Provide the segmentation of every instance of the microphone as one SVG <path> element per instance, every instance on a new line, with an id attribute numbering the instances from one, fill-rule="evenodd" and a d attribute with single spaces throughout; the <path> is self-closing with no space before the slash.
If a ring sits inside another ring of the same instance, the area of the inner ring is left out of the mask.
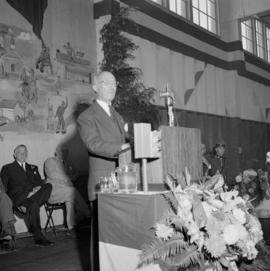
<path id="1" fill-rule="evenodd" d="M 173 106 L 175 102 L 174 93 L 170 90 L 168 82 L 166 85 L 166 89 L 165 92 L 160 91 L 159 96 L 161 97 L 159 98 L 164 98 L 165 100 L 166 107 L 167 106 Z"/>

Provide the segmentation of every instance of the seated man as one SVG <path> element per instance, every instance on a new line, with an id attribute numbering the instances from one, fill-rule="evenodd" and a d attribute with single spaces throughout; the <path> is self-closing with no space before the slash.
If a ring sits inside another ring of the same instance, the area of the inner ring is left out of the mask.
<path id="1" fill-rule="evenodd" d="M 90 218 L 91 214 L 89 209 L 86 203 L 80 194 L 73 185 L 71 181 L 71 178 L 65 166 L 65 155 L 67 150 L 58 148 L 56 150 L 55 157 L 51 157 L 46 160 L 44 164 L 44 169 L 46 177 L 46 182 L 52 184 L 52 192 L 48 202 L 53 204 L 56 203 L 65 202 L 67 213 L 67 225 L 70 230 L 75 227 L 76 221 L 75 212 L 82 218 L 83 216 Z"/>
<path id="2" fill-rule="evenodd" d="M 26 145 L 18 145 L 14 150 L 14 155 L 15 161 L 11 163 L 4 166 L 1 171 L 1 177 L 4 184 L 7 189 L 7 193 L 11 199 L 13 203 L 14 207 L 20 207 L 22 206 L 26 208 L 27 224 L 30 228 L 29 229 L 34 235 L 35 244 L 41 246 L 48 246 L 54 243 L 45 238 L 41 231 L 40 216 L 40 208 L 48 199 L 51 193 L 52 188 L 51 184 L 44 184 L 39 174 L 37 166 L 26 163 L 28 153 Z"/>
<path id="3" fill-rule="evenodd" d="M 13 206 L 12 202 L 8 196 L 5 192 L 5 188 L 0 178 L 0 241 L 1 247 L 0 254 L 13 251 L 15 248 L 13 242 L 15 238 L 15 229 L 14 225 L 16 220 L 13 214 Z"/>
<path id="4" fill-rule="evenodd" d="M 227 177 L 227 163 L 225 155 L 226 150 L 225 143 L 222 141 L 218 141 L 213 148 L 213 154 L 210 159 L 211 168 L 209 170 L 209 174 L 212 178 L 213 175 L 220 174 L 223 176 L 225 183 L 225 185 L 229 188 L 231 188 L 232 184 L 229 183 Z"/>
<path id="5" fill-rule="evenodd" d="M 207 152 L 207 150 L 205 144 L 201 144 L 202 160 L 202 165 L 203 177 L 203 181 L 206 181 L 209 176 L 209 174 L 208 173 L 211 168 L 211 163 L 210 165 L 209 158 Z"/>

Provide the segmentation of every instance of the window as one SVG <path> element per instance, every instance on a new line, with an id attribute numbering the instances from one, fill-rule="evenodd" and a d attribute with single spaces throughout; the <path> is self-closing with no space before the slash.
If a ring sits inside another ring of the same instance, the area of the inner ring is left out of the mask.
<path id="1" fill-rule="evenodd" d="M 252 18 L 245 19 L 241 21 L 241 37 L 243 49 L 255 55 L 260 58 L 265 60 L 270 63 L 270 27 L 269 27 L 263 22 L 257 18 L 252 17 Z"/>
<path id="2" fill-rule="evenodd" d="M 187 1 L 185 0 L 169 0 L 169 9 L 172 11 L 185 18 L 187 18 Z"/>
<path id="3" fill-rule="evenodd" d="M 152 0 L 152 1 L 161 5 L 162 5 L 162 0 Z"/>
<path id="4" fill-rule="evenodd" d="M 194 23 L 197 24 L 213 33 L 217 33 L 217 20 L 216 9 L 217 11 L 216 4 L 216 0 L 192 0 L 192 18 Z"/>
<path id="5" fill-rule="evenodd" d="M 266 27 L 266 40 L 267 54 L 267 59 L 269 63 L 270 61 L 270 28 L 268 27 Z"/>
<path id="6" fill-rule="evenodd" d="M 218 18 L 217 14 L 218 8 L 217 3 L 218 5 L 218 0 L 150 0 L 177 14 L 189 20 L 195 24 L 213 33 L 218 34 Z"/>
<path id="7" fill-rule="evenodd" d="M 241 29 L 242 41 L 243 49 L 249 52 L 253 53 L 253 45 L 252 28 L 252 22 L 250 18 L 249 20 L 248 20 L 241 22 Z"/>
<path id="8" fill-rule="evenodd" d="M 259 20 L 255 20 L 255 24 L 256 42 L 256 55 L 259 57 L 264 59 L 264 41 L 263 28 L 263 24 Z"/>

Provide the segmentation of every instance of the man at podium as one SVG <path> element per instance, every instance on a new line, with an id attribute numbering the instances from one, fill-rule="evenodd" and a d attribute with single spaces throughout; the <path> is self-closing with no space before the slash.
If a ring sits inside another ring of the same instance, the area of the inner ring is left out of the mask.
<path id="1" fill-rule="evenodd" d="M 78 118 L 78 125 L 79 133 L 89 153 L 89 167 L 88 190 L 88 196 L 90 201 L 95 200 L 96 196 L 95 194 L 98 187 L 100 177 L 108 177 L 116 167 L 119 152 L 130 147 L 129 143 L 125 143 L 125 136 L 126 134 L 124 122 L 121 116 L 114 109 L 111 104 L 116 94 L 117 83 L 115 77 L 109 72 L 103 71 L 96 76 L 93 81 L 93 88 L 97 96 L 97 98 L 92 105 L 81 114 Z"/>

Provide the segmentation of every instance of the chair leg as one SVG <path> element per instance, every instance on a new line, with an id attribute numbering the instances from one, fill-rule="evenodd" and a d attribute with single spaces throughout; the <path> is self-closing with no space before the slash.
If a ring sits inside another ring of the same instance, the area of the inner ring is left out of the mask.
<path id="1" fill-rule="evenodd" d="M 67 210 L 65 205 L 63 208 L 63 216 L 64 222 L 63 220 L 64 225 L 67 230 L 68 233 L 70 233 L 70 231 L 67 224 Z"/>
<path id="2" fill-rule="evenodd" d="M 44 230 L 47 231 L 48 226 L 51 227 L 50 216 L 51 215 L 50 212 L 51 214 L 50 210 L 44 209 L 46 210 L 47 218 L 47 219 Z"/>
<path id="3" fill-rule="evenodd" d="M 48 227 L 48 225 L 50 229 L 51 227 L 55 236 L 57 235 L 56 232 L 55 225 L 52 217 L 53 209 L 49 209 L 48 212 L 46 209 L 47 217 L 47 221 L 45 227 L 45 231 L 46 231 Z"/>
<path id="4" fill-rule="evenodd" d="M 16 235 L 12 236 L 11 243 L 11 245 L 14 251 L 16 248 L 16 236 L 14 236 Z"/>
<path id="5" fill-rule="evenodd" d="M 53 219 L 51 214 L 51 217 L 52 227 L 55 237 L 57 235 L 55 225 Z"/>
<path id="6" fill-rule="evenodd" d="M 63 211 L 64 221 L 64 225 L 66 228 L 69 233 L 69 230 L 66 221 L 66 216 L 67 212 L 66 211 L 66 207 L 64 203 L 60 205 L 55 206 L 57 207 L 50 206 L 46 206 L 45 209 L 47 215 L 47 219 L 44 230 L 47 231 L 48 228 L 52 228 L 53 231 L 55 236 L 57 235 L 56 227 L 54 223 L 53 216 L 53 211 L 60 209 L 64 210 Z"/>

